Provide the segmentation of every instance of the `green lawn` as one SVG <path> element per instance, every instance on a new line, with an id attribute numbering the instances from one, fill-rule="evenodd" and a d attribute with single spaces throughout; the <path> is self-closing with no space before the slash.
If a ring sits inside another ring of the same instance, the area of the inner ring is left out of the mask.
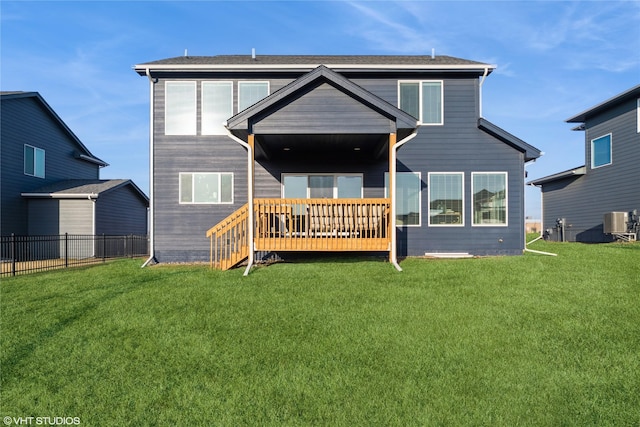
<path id="1" fill-rule="evenodd" d="M 1 330 L 1 417 L 78 417 L 82 426 L 169 425 L 289 425 L 608 426 L 640 426 L 640 244 L 590 245 L 536 242 L 531 249 L 559 253 L 558 258 L 528 253 L 523 256 L 453 260 L 408 259 L 402 262 L 403 273 L 381 260 L 342 258 L 313 262 L 283 263 L 254 269 L 248 277 L 242 277 L 243 269 L 221 272 L 198 266 L 157 266 L 140 270 L 141 260 L 123 260 L 97 266 L 2 279 L 0 286 Z"/>

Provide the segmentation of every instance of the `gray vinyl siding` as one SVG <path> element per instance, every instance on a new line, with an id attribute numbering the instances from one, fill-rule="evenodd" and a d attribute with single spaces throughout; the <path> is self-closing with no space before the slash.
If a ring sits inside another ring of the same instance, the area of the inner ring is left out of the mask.
<path id="1" fill-rule="evenodd" d="M 614 211 L 629 212 L 635 209 L 640 210 L 640 147 L 640 135 L 637 131 L 636 100 L 633 99 L 607 111 L 600 115 L 587 120 L 585 135 L 585 164 L 588 172 L 581 177 L 555 181 L 543 185 L 544 221 L 544 229 L 553 229 L 552 240 L 559 239 L 555 225 L 558 218 L 566 218 L 566 240 L 585 242 L 602 242 L 611 241 L 611 236 L 603 234 L 603 217 L 605 213 Z M 612 140 L 612 164 L 591 169 L 591 140 L 610 133 Z"/>
<path id="2" fill-rule="evenodd" d="M 110 235 L 147 235 L 147 210 L 146 203 L 131 186 L 124 186 L 101 194 L 96 201 L 96 218 L 95 233 L 99 235 L 103 234 Z"/>
<path id="3" fill-rule="evenodd" d="M 32 199 L 28 201 L 28 235 L 59 235 L 59 217 L 60 213 L 59 200 L 55 199 Z"/>
<path id="4" fill-rule="evenodd" d="M 444 80 L 444 126 L 421 126 L 416 137 L 398 151 L 398 172 L 412 171 L 421 173 L 422 181 L 421 227 L 398 227 L 398 253 L 402 256 L 419 256 L 429 252 L 466 252 L 476 255 L 521 254 L 524 247 L 524 154 L 478 129 L 478 79 L 473 77 L 427 74 L 409 76 L 400 80 Z M 154 84 L 154 164 L 153 187 L 155 254 L 159 262 L 205 261 L 209 259 L 209 240 L 204 236 L 207 230 L 247 202 L 246 150 L 226 136 L 164 136 L 164 78 Z M 312 133 L 321 128 L 326 130 L 328 122 L 320 123 L 313 121 L 315 107 L 324 104 L 330 106 L 322 120 L 342 122 L 342 127 L 336 125 L 332 131 L 347 133 L 388 133 L 393 131 L 389 121 L 331 87 L 322 87 L 309 97 L 295 102 L 265 119 L 255 123 L 254 131 L 266 133 Z M 388 161 L 384 155 L 379 161 L 350 165 L 309 161 L 287 164 L 264 160 L 255 163 L 255 197 L 281 197 L 281 173 L 362 173 L 364 177 L 364 197 L 384 197 L 384 176 L 388 169 Z M 464 172 L 465 186 L 465 227 L 428 227 L 427 172 Z M 474 227 L 471 220 L 471 172 L 508 172 L 508 226 Z M 179 172 L 234 172 L 234 203 L 230 205 L 199 205 L 179 204 L 178 196 Z M 374 78 L 353 77 L 354 82 L 397 107 L 398 77 L 385 75 Z M 296 78 L 275 80 L 256 75 L 255 80 L 269 80 L 271 94 Z M 307 110 L 310 118 L 305 127 L 291 121 L 292 113 L 299 113 Z M 346 123 L 340 111 L 355 111 L 358 117 Z M 197 81 L 199 122 L 201 80 L 180 76 L 183 80 Z M 234 100 L 237 100 L 237 79 L 221 77 L 217 80 L 234 81 Z M 198 133 L 202 127 L 198 121 Z"/>
<path id="5" fill-rule="evenodd" d="M 364 128 L 369 133 L 376 133 L 387 134 L 395 131 L 394 127 L 390 126 L 391 122 L 385 117 L 330 85 L 325 83 L 310 92 L 288 104 L 266 118 L 254 123 L 252 128 L 255 134 L 272 134 L 276 133 L 305 134 L 324 133 L 329 128 L 335 133 L 362 133 Z"/>
<path id="6" fill-rule="evenodd" d="M 52 117 L 35 97 L 2 99 L 2 116 L 0 134 L 2 139 L 0 157 L 2 164 L 0 177 L 2 184 L 0 191 L 0 235 L 27 234 L 28 228 L 26 219 L 28 215 L 28 202 L 19 195 L 64 179 L 97 179 L 99 175 L 99 166 L 73 157 L 78 147 L 59 123 Z M 45 179 L 24 175 L 24 144 L 26 144 L 45 150 Z"/>

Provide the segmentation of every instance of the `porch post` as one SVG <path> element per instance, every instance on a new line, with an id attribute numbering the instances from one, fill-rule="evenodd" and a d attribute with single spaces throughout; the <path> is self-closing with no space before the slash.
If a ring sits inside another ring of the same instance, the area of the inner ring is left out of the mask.
<path id="1" fill-rule="evenodd" d="M 395 188 L 396 176 L 396 164 L 394 152 L 396 141 L 396 133 L 390 133 L 388 146 L 389 152 L 389 197 L 391 204 L 390 220 L 388 222 L 388 235 L 390 239 L 389 262 L 395 262 L 396 244 L 396 232 L 395 228 L 396 208 Z"/>
<path id="2" fill-rule="evenodd" d="M 248 183 L 247 181 L 248 193 L 248 235 L 249 255 L 248 264 L 244 274 L 246 276 L 251 268 L 255 257 L 254 251 L 255 247 L 254 237 L 255 233 L 254 208 L 254 192 L 255 180 L 254 176 L 255 168 L 255 134 L 249 133 L 247 139 L 247 143 L 249 148 L 248 159 L 249 163 L 247 172 Z"/>

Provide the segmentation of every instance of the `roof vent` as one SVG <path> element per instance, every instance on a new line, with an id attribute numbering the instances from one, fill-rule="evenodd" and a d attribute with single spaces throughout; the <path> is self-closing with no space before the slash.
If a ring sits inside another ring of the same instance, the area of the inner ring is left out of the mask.
<path id="1" fill-rule="evenodd" d="M 435 59 L 435 48 L 432 48 L 431 55 L 431 59 Z"/>
<path id="2" fill-rule="evenodd" d="M 185 48 L 184 53 L 184 57 L 188 57 L 188 49 Z"/>
<path id="3" fill-rule="evenodd" d="M 255 48 L 252 48 L 252 60 L 256 60 L 256 57 Z"/>

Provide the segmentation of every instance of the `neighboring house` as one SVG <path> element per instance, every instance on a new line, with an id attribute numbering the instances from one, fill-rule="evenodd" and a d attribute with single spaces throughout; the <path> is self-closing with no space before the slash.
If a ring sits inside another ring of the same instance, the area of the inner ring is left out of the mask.
<path id="1" fill-rule="evenodd" d="M 130 180 L 99 180 L 99 171 L 108 164 L 94 156 L 67 126 L 37 92 L 1 92 L 0 97 L 1 103 L 0 162 L 0 235 L 53 235 L 69 233 L 86 235 L 103 234 L 110 235 L 147 234 L 147 221 L 148 197 Z"/>
<path id="2" fill-rule="evenodd" d="M 543 217 L 543 229 L 550 240 L 593 242 L 605 242 L 613 240 L 616 234 L 624 234 L 625 230 L 637 235 L 637 214 L 631 212 L 640 210 L 640 84 L 568 119 L 567 122 L 580 124 L 574 130 L 585 131 L 585 164 L 559 173 L 531 181 L 531 185 L 540 186 L 542 193 Z M 607 224 L 612 217 L 611 212 L 619 212 L 618 233 Z"/>
<path id="3" fill-rule="evenodd" d="M 160 262 L 211 261 L 226 269 L 245 259 L 273 253 L 285 258 L 288 251 L 362 251 L 387 252 L 397 268 L 397 256 L 423 256 L 427 254 L 520 255 L 524 247 L 524 164 L 541 156 L 537 149 L 485 120 L 481 113 L 481 88 L 485 77 L 496 67 L 488 64 L 444 56 L 239 56 L 178 57 L 135 65 L 135 71 L 150 81 L 151 123 L 151 227 L 153 256 Z"/>

